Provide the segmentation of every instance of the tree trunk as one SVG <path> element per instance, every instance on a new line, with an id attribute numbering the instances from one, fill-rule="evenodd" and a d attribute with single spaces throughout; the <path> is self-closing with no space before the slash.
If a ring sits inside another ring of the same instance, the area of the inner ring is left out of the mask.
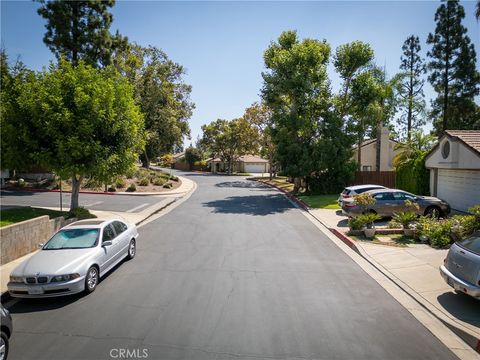
<path id="1" fill-rule="evenodd" d="M 408 97 L 409 101 L 408 105 L 407 124 L 407 137 L 410 141 L 411 135 L 412 120 L 413 106 L 413 75 L 414 77 L 413 70 L 413 61 L 414 54 L 412 50 L 411 54 L 410 63 L 410 84 Z"/>
<path id="2" fill-rule="evenodd" d="M 142 167 L 148 169 L 150 168 L 150 160 L 145 150 L 141 157 Z"/>
<path id="3" fill-rule="evenodd" d="M 448 98 L 449 94 L 448 79 L 450 67 L 450 63 L 449 59 L 450 55 L 450 40 L 448 35 L 446 36 L 445 53 L 445 67 L 444 88 L 443 111 L 442 127 L 443 127 L 442 131 L 447 130 L 448 124 L 447 112 L 448 108 Z M 450 18 L 450 10 L 448 1 L 446 5 L 447 15 L 447 23 Z M 449 28 L 449 25 L 446 26 Z"/>
<path id="4" fill-rule="evenodd" d="M 301 187 L 301 178 L 299 177 L 294 177 L 293 182 L 294 180 L 294 184 L 293 193 L 296 194 L 298 193 Z"/>
<path id="5" fill-rule="evenodd" d="M 381 138 L 383 121 L 379 120 L 377 124 L 376 152 L 376 172 L 380 172 L 381 160 Z"/>
<path id="6" fill-rule="evenodd" d="M 272 180 L 273 176 L 273 155 L 271 152 L 269 155 L 269 179 Z"/>
<path id="7" fill-rule="evenodd" d="M 84 176 L 80 176 L 77 180 L 77 175 L 73 174 L 75 175 L 72 175 L 72 183 L 71 200 L 70 211 L 71 211 L 79 207 L 79 196 L 80 186 Z"/>
<path id="8" fill-rule="evenodd" d="M 358 165 L 358 171 L 362 171 L 362 167 L 361 163 L 362 159 L 362 148 L 361 146 L 363 142 L 363 134 L 361 134 L 358 139 L 357 159 Z"/>

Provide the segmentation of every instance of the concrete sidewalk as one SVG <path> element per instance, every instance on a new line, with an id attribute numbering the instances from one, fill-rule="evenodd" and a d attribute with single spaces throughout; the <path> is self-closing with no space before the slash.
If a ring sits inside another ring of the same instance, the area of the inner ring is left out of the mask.
<path id="1" fill-rule="evenodd" d="M 309 213 L 325 226 L 335 233 L 340 232 L 339 237 L 376 268 L 389 278 L 431 313 L 435 316 L 473 348 L 480 352 L 480 302 L 466 295 L 455 293 L 452 288 L 447 285 L 439 273 L 439 268 L 443 263 L 448 251 L 435 249 L 427 245 L 419 244 L 410 244 L 406 247 L 399 247 L 373 244 L 367 241 L 355 241 L 344 234 L 348 231 L 345 217 L 334 210 L 322 209 L 308 209 Z"/>
<path id="2" fill-rule="evenodd" d="M 188 178 L 181 177 L 182 184 L 179 188 L 175 189 L 176 193 L 175 196 L 163 197 L 165 196 L 158 196 L 161 200 L 140 212 L 135 213 L 123 212 L 100 211 L 90 210 L 91 213 L 102 219 L 119 218 L 127 222 L 139 225 L 148 219 L 182 198 L 194 191 L 196 188 L 196 184 Z M 27 259 L 37 252 L 36 251 L 22 257 L 1 266 L 0 267 L 0 295 L 6 293 L 10 274 L 13 269 L 23 261 Z M 58 208 L 48 208 L 54 210 L 61 210 Z"/>

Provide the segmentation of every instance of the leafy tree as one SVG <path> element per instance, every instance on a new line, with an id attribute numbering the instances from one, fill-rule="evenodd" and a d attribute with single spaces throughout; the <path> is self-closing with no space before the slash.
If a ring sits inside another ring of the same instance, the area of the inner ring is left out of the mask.
<path id="1" fill-rule="evenodd" d="M 412 128 L 417 129 L 425 124 L 425 103 L 423 89 L 425 80 L 421 76 L 426 73 L 426 66 L 419 54 L 421 49 L 420 42 L 418 36 L 411 35 L 407 38 L 402 47 L 403 53 L 401 57 L 401 63 L 400 68 L 402 72 L 400 81 L 398 82 L 397 91 L 400 98 L 400 107 L 403 113 L 399 119 L 398 123 L 406 133 L 408 139 L 410 139 Z"/>
<path id="2" fill-rule="evenodd" d="M 477 21 L 480 17 L 480 0 L 477 0 L 476 7 L 475 16 L 476 14 Z"/>
<path id="3" fill-rule="evenodd" d="M 393 159 L 393 164 L 396 171 L 396 186 L 404 190 L 409 191 L 415 194 L 425 195 L 429 195 L 429 172 L 425 166 L 425 158 L 433 146 L 436 137 L 429 135 L 425 136 L 419 131 L 414 131 L 409 139 L 404 142 L 396 144 L 394 149 L 399 151 Z"/>
<path id="4" fill-rule="evenodd" d="M 469 129 L 480 128 L 480 112 L 473 98 L 480 93 L 480 75 L 476 67 L 476 53 L 473 45 L 466 34 L 467 30 L 461 23 L 465 15 L 464 9 L 458 0 L 443 1 L 435 15 L 436 26 L 435 33 L 430 33 L 426 43 L 433 45 L 427 55 L 431 58 L 428 67 L 430 74 L 428 78 L 434 89 L 438 94 L 437 98 L 433 101 L 431 114 L 436 132 L 439 133 L 447 129 Z"/>
<path id="5" fill-rule="evenodd" d="M 373 60 L 374 54 L 370 45 L 359 41 L 355 41 L 340 46 L 337 48 L 334 58 L 334 65 L 337 72 L 343 80 L 343 93 L 341 96 L 340 105 L 339 107 L 341 116 L 345 116 L 348 112 L 349 92 L 351 83 L 358 71 L 365 67 Z"/>
<path id="6" fill-rule="evenodd" d="M 184 137 L 190 135 L 190 130 L 188 122 L 195 105 L 190 101 L 191 86 L 184 83 L 183 78 L 185 71 L 181 65 L 170 60 L 163 51 L 155 47 L 145 48 L 132 43 L 125 51 L 118 52 L 114 58 L 114 66 L 134 85 L 136 102 L 140 107 L 145 119 L 145 128 L 147 132 L 147 142 L 144 151 L 141 156 L 143 167 L 149 168 L 150 160 L 163 154 L 172 152 L 182 145 Z"/>
<path id="7" fill-rule="evenodd" d="M 191 146 L 185 150 L 185 159 L 188 164 L 189 164 L 190 170 L 192 170 L 195 163 L 196 162 L 202 159 L 200 152 L 195 148 Z"/>
<path id="8" fill-rule="evenodd" d="M 272 111 L 263 103 L 255 103 L 246 109 L 243 118 L 248 121 L 251 125 L 257 129 L 260 137 L 261 154 L 269 159 L 269 173 L 270 179 L 272 179 L 275 165 L 274 161 L 276 148 L 272 136 L 272 129 L 273 125 L 272 120 Z"/>
<path id="9" fill-rule="evenodd" d="M 69 62 L 61 60 L 57 66 L 51 65 L 49 69 L 36 74 L 32 73 L 15 88 L 16 103 L 7 108 L 4 120 L 14 132 L 8 134 L 2 133 L 2 139 L 12 151 L 23 157 L 24 161 L 51 169 L 64 178 L 71 177 L 72 183 L 71 210 L 78 207 L 79 188 L 83 178 L 89 176 L 103 180 L 122 174 L 134 164 L 144 144 L 143 121 L 139 108 L 134 103 L 133 90 L 128 81 L 112 68 L 98 70 L 80 61 L 75 69 Z M 15 163 L 7 165 L 15 167 Z"/>
<path id="10" fill-rule="evenodd" d="M 109 29 L 113 19 L 109 9 L 115 5 L 115 0 L 104 0 L 100 1 L 92 0 L 79 1 L 43 0 L 38 0 L 41 4 L 38 14 L 47 20 L 46 26 L 47 31 L 44 36 L 43 41 L 59 60 L 62 57 L 76 65 L 81 60 L 92 66 L 106 65 L 110 64 L 111 55 L 117 49 L 126 45 L 127 39 L 121 36 L 118 32 L 114 35 L 110 33 Z"/>
<path id="11" fill-rule="evenodd" d="M 254 154 L 258 152 L 258 146 L 259 138 L 257 129 L 252 126 L 249 122 L 242 118 L 230 120 L 219 119 L 209 124 L 202 126 L 203 136 L 201 141 L 203 146 L 207 147 L 214 158 L 219 157 L 223 162 L 227 162 L 228 166 L 227 171 L 230 175 L 233 169 L 233 163 L 241 156 L 248 154 Z"/>

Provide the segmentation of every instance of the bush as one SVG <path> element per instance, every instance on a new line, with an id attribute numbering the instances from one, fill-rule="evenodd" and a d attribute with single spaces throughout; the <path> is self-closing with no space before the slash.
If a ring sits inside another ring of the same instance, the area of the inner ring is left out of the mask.
<path id="1" fill-rule="evenodd" d="M 460 216 L 462 215 L 456 215 L 451 218 L 452 220 L 452 230 L 451 232 L 453 236 L 453 240 L 457 241 L 463 239 L 467 237 L 477 230 L 480 230 L 480 223 L 474 215 Z"/>
<path id="2" fill-rule="evenodd" d="M 170 183 L 166 183 L 163 185 L 163 189 L 164 188 L 170 189 L 173 185 Z"/>
<path id="3" fill-rule="evenodd" d="M 90 213 L 89 210 L 85 209 L 85 208 L 80 207 L 68 212 L 67 217 L 67 219 L 72 218 L 76 218 L 79 220 L 84 219 L 95 218 L 98 216 L 94 216 L 96 215 Z"/>
<path id="4" fill-rule="evenodd" d="M 351 217 L 353 218 L 349 218 L 348 223 L 350 230 L 362 230 L 364 226 L 365 225 L 363 221 L 357 217 Z"/>
<path id="5" fill-rule="evenodd" d="M 371 228 L 374 224 L 374 222 L 381 219 L 382 218 L 380 215 L 373 213 L 366 213 L 368 214 L 364 214 L 357 217 L 357 221 L 358 221 L 364 224 L 367 228 Z"/>
<path id="6" fill-rule="evenodd" d="M 131 183 L 127 189 L 125 190 L 128 192 L 134 192 L 136 191 L 136 187 L 135 183 Z"/>
<path id="7" fill-rule="evenodd" d="M 177 182 L 179 181 L 179 178 L 176 176 L 172 176 L 171 175 L 170 180 Z"/>
<path id="8" fill-rule="evenodd" d="M 149 178 L 148 177 L 144 177 L 143 178 L 142 177 L 138 183 L 140 186 L 148 186 L 150 182 Z"/>
<path id="9" fill-rule="evenodd" d="M 85 188 L 93 189 L 97 189 L 102 188 L 102 182 L 93 178 L 90 178 L 86 180 L 83 186 Z"/>
<path id="10" fill-rule="evenodd" d="M 418 221 L 417 228 L 420 235 L 425 237 L 429 239 L 431 246 L 438 248 L 442 248 L 446 247 L 453 242 L 452 235 L 451 231 L 454 224 L 452 219 L 445 219 L 439 220 L 425 216 L 421 216 Z"/>
<path id="11" fill-rule="evenodd" d="M 115 187 L 121 189 L 125 187 L 126 186 L 126 182 L 125 179 L 121 178 L 117 178 L 115 182 Z"/>
<path id="12" fill-rule="evenodd" d="M 429 170 L 425 166 L 425 155 L 417 159 L 412 159 L 404 164 L 397 167 L 395 175 L 396 179 L 396 187 L 403 190 L 408 191 L 415 194 L 424 195 L 429 195 Z"/>
<path id="13" fill-rule="evenodd" d="M 108 187 L 107 191 L 110 192 L 116 192 L 116 188 L 115 185 L 112 185 Z"/>
<path id="14" fill-rule="evenodd" d="M 152 182 L 153 184 L 157 186 L 161 186 L 165 184 L 166 183 L 166 179 L 165 179 L 161 177 L 155 177 Z"/>
<path id="15" fill-rule="evenodd" d="M 407 211 L 405 212 L 393 213 L 392 220 L 393 222 L 401 224 L 404 228 L 406 228 L 417 219 L 417 214 L 411 211 Z"/>

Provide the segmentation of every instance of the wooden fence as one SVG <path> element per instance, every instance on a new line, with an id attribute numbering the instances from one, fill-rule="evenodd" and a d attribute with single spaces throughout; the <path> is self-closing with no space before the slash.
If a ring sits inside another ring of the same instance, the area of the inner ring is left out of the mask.
<path id="1" fill-rule="evenodd" d="M 395 171 L 383 171 L 379 172 L 373 171 L 356 171 L 353 182 L 349 185 L 353 185 L 372 184 L 381 185 L 390 188 L 395 188 Z"/>

